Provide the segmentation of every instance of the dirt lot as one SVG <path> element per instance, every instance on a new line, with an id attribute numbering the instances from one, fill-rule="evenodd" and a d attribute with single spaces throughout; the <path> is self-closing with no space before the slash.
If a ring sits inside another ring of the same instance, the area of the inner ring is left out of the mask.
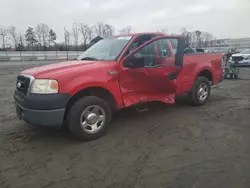
<path id="1" fill-rule="evenodd" d="M 197 108 L 180 103 L 172 106 L 154 104 L 148 112 L 138 113 L 132 109 L 121 111 L 117 116 L 109 133 L 105 136 L 95 141 L 82 143 L 70 140 L 63 131 L 53 130 L 46 130 L 30 126 L 16 119 L 13 103 L 13 93 L 16 75 L 24 68 L 35 66 L 26 64 L 22 66 L 0 65 L 0 102 L 1 106 L 0 115 L 0 188 L 8 188 L 88 188 L 157 188 L 161 187 L 168 188 L 246 188 L 250 187 L 250 107 L 249 103 L 250 97 L 250 70 L 241 70 L 241 80 L 227 80 L 214 88 L 209 102 L 204 106 Z"/>

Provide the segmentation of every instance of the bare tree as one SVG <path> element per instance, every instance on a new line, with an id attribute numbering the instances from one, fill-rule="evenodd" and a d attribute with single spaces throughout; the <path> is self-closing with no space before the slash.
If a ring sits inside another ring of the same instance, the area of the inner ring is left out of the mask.
<path id="1" fill-rule="evenodd" d="M 42 47 L 42 32 L 41 25 L 40 24 L 36 26 L 35 31 L 36 37 L 39 47 L 40 51 Z"/>
<path id="2" fill-rule="evenodd" d="M 2 38 L 2 48 L 5 49 L 6 39 L 5 41 L 7 34 L 8 33 L 6 28 L 0 28 L 0 34 Z"/>
<path id="3" fill-rule="evenodd" d="M 103 33 L 103 37 L 113 36 L 115 31 L 114 27 L 112 25 L 106 24 L 105 23 Z"/>
<path id="4" fill-rule="evenodd" d="M 73 32 L 74 42 L 76 49 L 78 48 L 79 38 L 79 29 L 80 31 L 79 24 L 77 23 L 73 23 L 72 30 Z"/>
<path id="5" fill-rule="evenodd" d="M 194 31 L 192 32 L 188 32 L 189 42 L 189 47 L 193 48 L 197 46 L 197 39 L 196 32 Z"/>
<path id="6" fill-rule="evenodd" d="M 88 30 L 87 31 L 87 37 L 88 35 L 87 39 L 88 38 L 87 40 L 90 44 L 91 41 L 94 37 L 94 26 L 90 26 Z"/>
<path id="7" fill-rule="evenodd" d="M 181 31 L 181 36 L 182 34 L 185 38 L 185 43 L 186 47 L 190 47 L 192 42 L 191 37 L 191 32 L 189 32 L 186 28 L 182 28 Z"/>
<path id="8" fill-rule="evenodd" d="M 19 43 L 22 45 L 24 45 L 25 42 L 23 41 L 25 41 L 24 38 L 23 34 L 21 33 L 19 33 Z"/>
<path id="9" fill-rule="evenodd" d="M 89 43 L 92 37 L 92 29 L 89 25 L 81 23 L 79 27 L 79 30 L 82 35 L 83 42 L 85 49 L 88 41 Z"/>
<path id="10" fill-rule="evenodd" d="M 15 49 L 17 48 L 18 41 L 17 36 L 16 27 L 14 26 L 10 26 L 8 30 L 10 35 L 11 35 Z"/>
<path id="11" fill-rule="evenodd" d="M 48 46 L 49 40 L 49 32 L 50 30 L 48 26 L 44 24 L 41 25 L 42 31 L 42 36 L 43 46 L 46 47 Z"/>
<path id="12" fill-rule="evenodd" d="M 161 28 L 159 32 L 161 32 L 165 34 L 169 33 L 168 32 L 168 29 L 166 28 L 162 28 L 162 30 Z"/>
<path id="13" fill-rule="evenodd" d="M 98 36 L 102 36 L 102 35 L 103 31 L 102 33 L 104 25 L 103 22 L 99 22 L 93 27 L 94 29 L 95 35 Z"/>
<path id="14" fill-rule="evenodd" d="M 64 26 L 64 37 L 66 50 L 69 50 L 70 42 L 70 33 Z"/>
<path id="15" fill-rule="evenodd" d="M 40 48 L 41 51 L 42 46 L 45 47 L 49 46 L 48 45 L 49 36 L 49 32 L 50 30 L 48 26 L 42 23 L 43 24 L 38 24 L 36 27 L 36 32 L 37 38 Z"/>
<path id="16" fill-rule="evenodd" d="M 184 36 L 186 36 L 188 32 L 186 28 L 182 28 L 181 30 L 181 34 Z"/>
<path id="17" fill-rule="evenodd" d="M 114 34 L 115 30 L 113 26 L 108 24 L 104 24 L 103 22 L 98 22 L 94 27 L 94 29 L 96 36 L 106 37 L 111 36 Z"/>
<path id="18" fill-rule="evenodd" d="M 214 38 L 212 34 L 208 32 L 202 32 L 201 36 L 200 37 L 202 42 L 204 46 L 204 47 L 208 47 L 210 41 L 214 39 L 212 38 Z"/>
<path id="19" fill-rule="evenodd" d="M 122 29 L 119 31 L 121 35 L 122 34 L 130 34 L 132 29 L 132 27 L 130 26 L 126 26 L 126 27 Z"/>
<path id="20" fill-rule="evenodd" d="M 16 49 L 17 51 L 21 51 L 25 50 L 25 45 L 24 41 L 25 41 L 24 37 L 21 32 L 20 34 L 19 32 L 19 36 L 17 36 L 17 45 Z"/>

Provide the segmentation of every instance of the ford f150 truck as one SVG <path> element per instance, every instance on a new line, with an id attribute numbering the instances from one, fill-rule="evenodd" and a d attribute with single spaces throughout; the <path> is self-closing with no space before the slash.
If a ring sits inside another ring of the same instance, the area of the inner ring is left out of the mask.
<path id="1" fill-rule="evenodd" d="M 160 33 L 142 33 L 138 34 L 107 37 L 99 41 L 87 50 L 76 60 L 42 66 L 25 70 L 18 75 L 16 85 L 14 96 L 17 116 L 32 125 L 49 126 L 67 125 L 68 129 L 76 139 L 85 140 L 92 140 L 102 136 L 110 125 L 114 112 L 120 109 L 147 102 L 154 101 L 159 101 L 170 104 L 174 104 L 176 95 L 186 94 L 192 104 L 198 106 L 205 104 L 209 98 L 211 89 L 211 85 L 215 85 L 222 81 L 223 76 L 222 61 L 222 54 L 218 53 L 202 53 L 184 54 L 185 42 L 184 38 L 180 36 L 165 36 Z"/>

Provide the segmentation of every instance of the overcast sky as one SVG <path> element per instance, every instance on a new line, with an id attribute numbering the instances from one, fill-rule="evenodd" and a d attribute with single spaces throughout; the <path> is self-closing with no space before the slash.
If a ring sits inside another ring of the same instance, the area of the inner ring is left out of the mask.
<path id="1" fill-rule="evenodd" d="M 167 28 L 169 32 L 178 32 L 184 27 L 191 31 L 198 29 L 204 31 L 210 32 L 218 38 L 237 37 L 250 37 L 250 0 L 139 0 L 51 0 L 0 0 L 0 27 L 6 27 L 14 24 L 18 29 L 24 32 L 29 25 L 33 27 L 38 23 L 45 23 L 57 33 L 59 40 L 63 40 L 63 29 L 65 25 L 69 30 L 73 22 L 77 21 L 89 24 L 93 24 L 100 21 L 113 25 L 118 30 L 131 24 L 133 32 L 154 31 L 159 30 L 163 28 Z"/>

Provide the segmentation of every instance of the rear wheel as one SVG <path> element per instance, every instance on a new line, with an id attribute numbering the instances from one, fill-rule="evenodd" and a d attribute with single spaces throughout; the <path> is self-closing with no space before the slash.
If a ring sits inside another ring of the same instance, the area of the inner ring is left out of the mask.
<path id="1" fill-rule="evenodd" d="M 211 87 L 210 82 L 206 77 L 199 76 L 201 77 L 197 77 L 193 86 L 192 91 L 188 93 L 188 97 L 192 105 L 196 106 L 200 106 L 205 104 L 208 100 L 210 96 L 211 91 Z"/>
<path id="2" fill-rule="evenodd" d="M 112 112 L 110 106 L 103 99 L 93 96 L 87 96 L 80 99 L 76 101 L 76 102 L 71 108 L 68 115 L 68 123 L 69 129 L 73 137 L 78 140 L 93 140 L 98 138 L 104 135 L 112 119 Z"/>

